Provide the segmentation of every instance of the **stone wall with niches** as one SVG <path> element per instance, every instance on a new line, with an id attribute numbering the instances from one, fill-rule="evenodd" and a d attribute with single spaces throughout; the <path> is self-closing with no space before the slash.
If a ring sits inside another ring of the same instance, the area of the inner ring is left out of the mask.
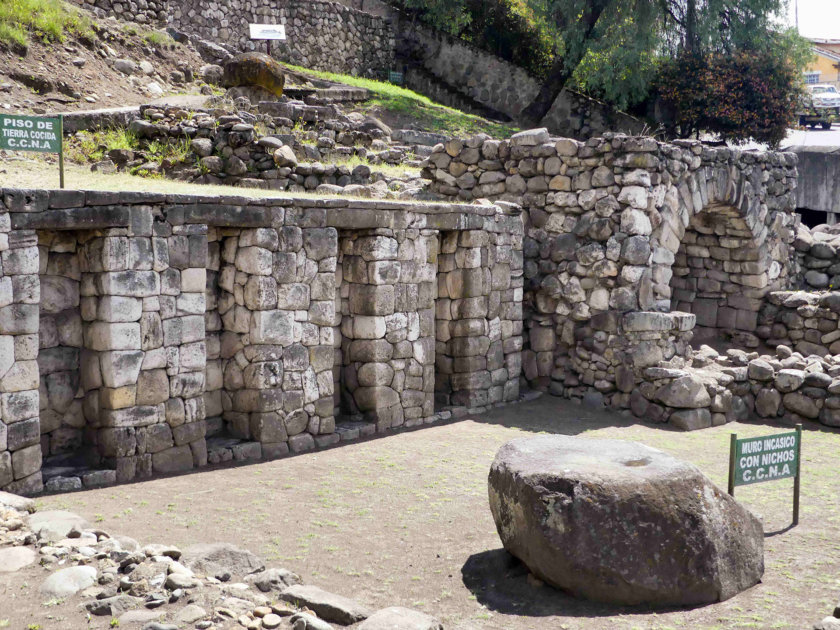
<path id="1" fill-rule="evenodd" d="M 521 361 L 522 220 L 517 207 L 489 205 L 423 204 L 337 199 L 203 197 L 111 192 L 1 190 L 0 219 L 0 488 L 27 493 L 73 489 L 187 470 L 230 459 L 265 459 L 327 446 L 373 432 L 437 421 L 466 408 L 475 411 L 517 399 Z"/>

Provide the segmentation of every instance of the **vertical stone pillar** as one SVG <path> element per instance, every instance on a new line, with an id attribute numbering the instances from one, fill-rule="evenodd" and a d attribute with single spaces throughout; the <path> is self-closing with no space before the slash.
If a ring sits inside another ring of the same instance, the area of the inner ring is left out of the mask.
<path id="1" fill-rule="evenodd" d="M 224 387 L 222 402 L 227 430 L 234 437 L 254 442 L 241 457 L 274 457 L 337 441 L 333 412 L 333 379 L 335 299 L 335 275 L 337 256 L 337 231 L 332 228 L 305 228 L 289 226 L 278 229 L 266 228 L 244 230 L 223 240 L 221 256 L 219 312 L 224 330 L 221 343 Z"/>
<path id="2" fill-rule="evenodd" d="M 32 231 L 11 231 L 9 213 L 0 205 L 0 311 L 0 490 L 16 493 L 34 493 L 43 490 L 41 473 L 42 455 L 40 442 L 38 346 L 39 310 L 39 257 L 36 234 Z"/>
<path id="3" fill-rule="evenodd" d="M 439 381 L 436 387 L 441 404 L 479 409 L 504 400 L 506 383 L 518 376 L 518 361 L 512 357 L 509 367 L 505 355 L 515 355 L 521 348 L 521 342 L 509 342 L 506 353 L 502 329 L 502 315 L 508 323 L 504 328 L 510 339 L 516 337 L 514 322 L 521 321 L 521 311 L 511 304 L 516 294 L 511 277 L 512 253 L 502 249 L 504 262 L 498 260 L 498 237 L 482 229 L 445 233 L 442 238 L 438 280 L 437 327 L 437 362 Z M 519 386 L 507 385 L 507 399 L 512 399 Z"/>
<path id="4" fill-rule="evenodd" d="M 204 440 L 204 374 L 206 350 L 204 339 L 206 232 L 205 226 L 171 226 L 155 222 L 153 235 L 150 220 L 147 231 L 139 236 L 136 229 L 111 229 L 98 233 L 85 243 L 82 262 L 82 317 L 85 322 L 84 347 L 81 360 L 82 384 L 85 390 L 84 412 L 99 458 L 98 464 L 115 470 L 118 482 L 152 474 L 182 471 L 207 462 Z"/>
<path id="5" fill-rule="evenodd" d="M 345 382 L 354 411 L 361 413 L 381 431 L 407 423 L 414 424 L 434 413 L 433 386 L 434 379 L 433 286 L 437 246 L 433 231 L 377 229 L 359 232 L 344 242 L 343 279 L 348 286 L 348 308 L 342 322 L 345 368 Z"/>

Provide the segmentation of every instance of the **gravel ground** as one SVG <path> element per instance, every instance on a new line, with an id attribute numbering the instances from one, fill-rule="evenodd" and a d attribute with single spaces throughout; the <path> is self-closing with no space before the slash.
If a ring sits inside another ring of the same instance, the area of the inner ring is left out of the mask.
<path id="1" fill-rule="evenodd" d="M 374 608 L 401 604 L 439 616 L 447 629 L 527 629 L 806 628 L 830 613 L 840 592 L 836 559 L 840 543 L 840 517 L 835 506 L 840 487 L 836 456 L 840 435 L 823 427 L 806 426 L 803 442 L 802 518 L 799 526 L 790 530 L 792 480 L 739 488 L 736 497 L 765 520 L 765 581 L 727 602 L 699 608 L 662 611 L 611 607 L 579 601 L 529 579 L 527 570 L 503 552 L 487 505 L 487 474 L 496 450 L 509 439 L 541 431 L 595 438 L 608 437 L 641 441 L 695 463 L 721 487 L 726 487 L 729 434 L 734 431 L 742 437 L 777 432 L 782 426 L 735 424 L 685 434 L 660 427 L 633 424 L 616 414 L 546 397 L 469 419 L 262 464 L 202 471 L 194 474 L 40 499 L 39 508 L 75 510 L 107 531 L 129 535 L 145 542 L 165 542 L 185 547 L 195 542 L 228 541 L 261 554 L 268 562 L 300 573 L 305 581 L 356 599 Z"/>

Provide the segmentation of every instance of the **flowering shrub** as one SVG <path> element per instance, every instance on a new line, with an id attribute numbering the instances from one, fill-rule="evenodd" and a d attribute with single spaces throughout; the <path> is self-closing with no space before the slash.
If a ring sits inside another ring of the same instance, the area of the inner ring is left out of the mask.
<path id="1" fill-rule="evenodd" d="M 661 119 L 669 135 L 684 138 L 703 132 L 717 134 L 721 140 L 741 143 L 751 139 L 775 147 L 784 139 L 788 128 L 795 120 L 802 88 L 800 75 L 793 63 L 779 55 L 758 54 L 748 51 L 725 54 L 716 54 L 706 57 L 684 55 L 663 63 L 654 84 L 660 107 L 664 110 Z"/>

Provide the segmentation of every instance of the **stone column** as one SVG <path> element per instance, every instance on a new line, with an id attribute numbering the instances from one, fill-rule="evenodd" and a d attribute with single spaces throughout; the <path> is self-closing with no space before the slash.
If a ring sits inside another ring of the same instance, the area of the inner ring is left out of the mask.
<path id="1" fill-rule="evenodd" d="M 82 264 L 82 317 L 85 322 L 84 347 L 81 360 L 82 384 L 85 390 L 84 414 L 91 429 L 101 465 L 115 470 L 118 482 L 158 472 L 165 473 L 185 470 L 207 463 L 204 441 L 204 374 L 206 351 L 204 337 L 206 230 L 204 226 L 174 226 L 155 222 L 155 234 L 138 236 L 136 231 L 109 228 L 85 242 Z"/>
<path id="2" fill-rule="evenodd" d="M 39 257 L 36 234 L 32 231 L 11 231 L 9 215 L 3 208 L 0 212 L 0 259 L 2 263 L 0 274 L 0 490 L 16 493 L 33 493 L 43 490 L 41 473 L 42 455 L 40 442 L 38 346 L 39 310 Z"/>
<path id="3" fill-rule="evenodd" d="M 466 230 L 459 232 L 449 232 L 442 236 L 438 281 L 437 324 L 437 365 L 439 378 L 436 387 L 443 404 L 479 409 L 504 399 L 504 384 L 509 380 L 506 364 L 500 317 L 503 291 L 511 287 L 510 262 L 496 262 L 496 247 L 491 245 L 489 232 L 479 230 Z M 506 305 L 506 317 L 516 317 L 516 310 Z M 515 343 L 509 343 L 509 354 L 516 352 Z"/>
<path id="4" fill-rule="evenodd" d="M 223 329 L 221 345 L 224 386 L 222 402 L 227 430 L 232 436 L 253 441 L 241 458 L 277 457 L 292 451 L 298 452 L 337 441 L 333 412 L 333 331 L 335 307 L 335 272 L 337 256 L 337 231 L 332 228 L 305 228 L 289 226 L 279 229 L 268 228 L 250 229 L 226 237 L 222 243 L 219 308 Z"/>

